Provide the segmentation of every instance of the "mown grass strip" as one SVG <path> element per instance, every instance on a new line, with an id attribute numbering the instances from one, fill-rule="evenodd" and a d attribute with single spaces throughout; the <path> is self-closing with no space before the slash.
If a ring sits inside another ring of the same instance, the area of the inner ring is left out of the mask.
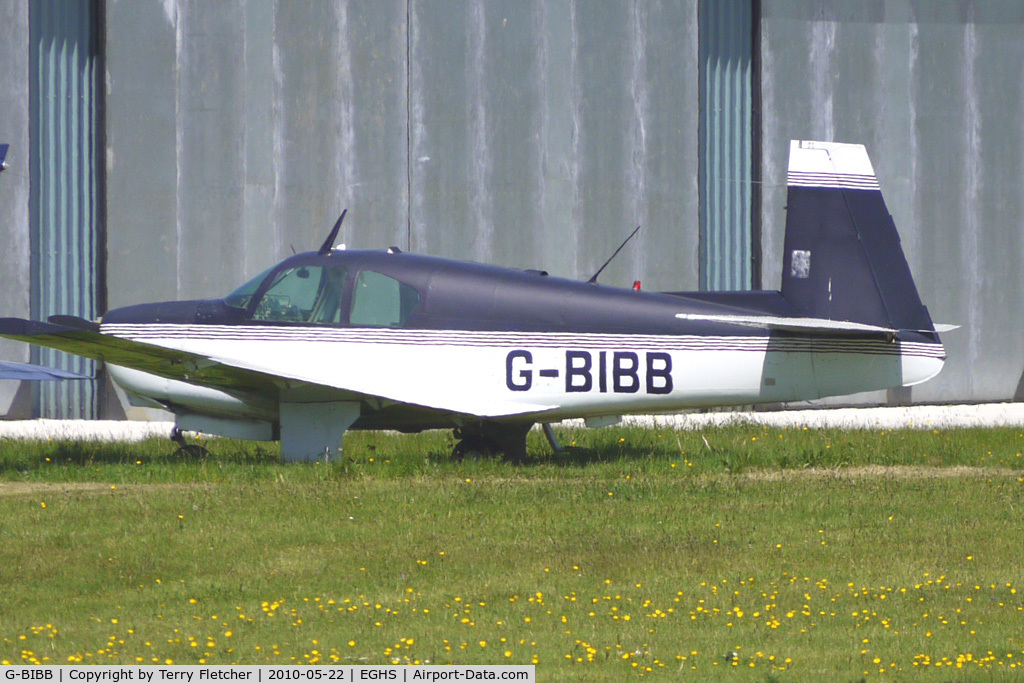
<path id="1" fill-rule="evenodd" d="M 542 680 L 619 680 L 633 675 L 754 680 L 964 679 L 1013 677 L 1024 662 L 1019 561 L 1024 437 L 1017 430 L 850 432 L 732 427 L 692 434 L 636 429 L 562 432 L 562 440 L 590 449 L 553 456 L 531 435 L 531 461 L 523 467 L 492 460 L 450 462 L 448 435 L 353 435 L 342 463 L 286 466 L 264 445 L 217 440 L 208 459 L 176 459 L 171 444 L 104 445 L 43 443 L 0 443 L 0 660 L 117 663 L 332 663 L 536 663 Z"/>

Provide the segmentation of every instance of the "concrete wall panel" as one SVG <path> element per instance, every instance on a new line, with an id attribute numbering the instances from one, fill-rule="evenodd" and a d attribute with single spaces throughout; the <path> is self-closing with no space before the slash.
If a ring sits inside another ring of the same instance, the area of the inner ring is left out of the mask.
<path id="1" fill-rule="evenodd" d="M 588 278 L 637 223 L 645 225 L 640 237 L 601 278 L 604 282 L 626 284 L 639 277 L 650 287 L 679 288 L 696 286 L 696 4 L 691 0 L 649 3 L 443 2 L 432 0 L 333 3 L 176 0 L 164 3 L 112 3 L 108 8 L 109 305 L 152 300 L 220 295 L 288 253 L 316 248 L 342 208 L 350 209 L 340 240 L 355 247 L 388 246 Z"/>
<path id="2" fill-rule="evenodd" d="M 177 219 L 177 197 L 178 169 L 176 108 L 178 83 L 176 34 L 177 12 L 174 3 L 142 2 L 120 2 L 107 5 L 106 26 L 106 115 L 108 307 L 177 297 L 180 292 Z"/>
<path id="3" fill-rule="evenodd" d="M 762 30 L 765 287 L 775 287 L 779 281 L 784 220 L 786 147 L 790 138 L 830 139 L 867 144 L 921 295 L 935 321 L 962 324 L 964 329 L 943 335 L 950 357 L 940 377 L 912 390 L 914 402 L 1005 400 L 1024 397 L 1024 346 L 1019 323 L 1024 312 L 1021 260 L 1024 255 L 1022 153 L 1024 138 L 1024 80 L 1019 64 L 1024 63 L 1024 6 L 1013 2 L 992 3 L 947 1 L 764 0 Z M 863 400 L 883 400 L 877 394 Z"/>
<path id="4" fill-rule="evenodd" d="M 210 3 L 199 0 L 178 2 L 176 29 L 176 61 L 177 95 L 175 123 L 178 174 L 177 193 L 177 253 L 179 277 L 177 292 L 178 298 L 196 298 L 226 291 L 222 283 L 229 281 L 241 282 L 244 278 L 242 241 L 244 232 L 237 229 L 243 218 L 245 158 L 245 80 L 239 66 L 240 56 L 244 54 L 244 15 L 240 2 Z"/>

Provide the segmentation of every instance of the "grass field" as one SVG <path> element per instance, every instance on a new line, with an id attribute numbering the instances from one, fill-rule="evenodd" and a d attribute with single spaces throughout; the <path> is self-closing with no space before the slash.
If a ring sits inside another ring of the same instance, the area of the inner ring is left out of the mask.
<path id="1" fill-rule="evenodd" d="M 6 663 L 536 663 L 538 680 L 620 680 L 638 677 L 768 681 L 875 680 L 1012 680 L 1024 673 L 1024 602 L 1021 539 L 1024 532 L 1024 433 L 1017 430 L 887 431 L 781 430 L 739 426 L 691 433 L 631 428 L 560 432 L 562 442 L 588 448 L 552 456 L 540 434 L 531 434 L 529 463 L 518 467 L 494 460 L 449 461 L 450 435 L 349 434 L 344 461 L 327 465 L 283 465 L 266 445 L 221 440 L 209 442 L 207 459 L 178 459 L 170 442 L 114 445 L 0 441 L 0 659 Z"/>

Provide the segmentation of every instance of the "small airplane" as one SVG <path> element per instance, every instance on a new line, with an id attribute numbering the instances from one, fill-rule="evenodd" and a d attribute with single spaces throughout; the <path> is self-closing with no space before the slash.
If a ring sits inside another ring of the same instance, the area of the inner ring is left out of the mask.
<path id="1" fill-rule="evenodd" d="M 31 381 L 41 381 L 75 379 L 87 379 L 87 377 L 79 374 L 35 364 L 10 361 L 0 361 L 0 379 Z M 6 160 L 9 144 L 0 144 L 0 173 L 7 169 Z"/>
<path id="2" fill-rule="evenodd" d="M 917 384 L 938 374 L 946 357 L 937 329 L 920 299 L 864 146 L 793 140 L 788 169 L 788 205 L 781 291 L 649 292 L 552 277 L 542 271 L 521 270 L 387 250 L 334 249 L 344 212 L 319 250 L 289 257 L 222 298 L 136 305 L 110 311 L 98 322 L 58 315 L 45 322 L 0 318 L 0 335 L 104 361 L 113 379 L 132 396 L 175 413 L 175 439 L 185 430 L 257 440 L 280 440 L 284 460 L 315 460 L 339 453 L 346 429 L 417 431 L 450 427 L 458 440 L 454 454 L 491 451 L 519 461 L 526 456 L 526 433 L 539 422 L 557 450 L 550 422 L 582 417 L 590 427 L 615 423 L 622 414 L 668 412 L 691 408 L 795 401 Z"/>

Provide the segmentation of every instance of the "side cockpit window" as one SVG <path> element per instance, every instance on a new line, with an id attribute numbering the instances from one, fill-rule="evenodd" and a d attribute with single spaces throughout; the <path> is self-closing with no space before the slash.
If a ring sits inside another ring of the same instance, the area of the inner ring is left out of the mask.
<path id="1" fill-rule="evenodd" d="M 415 289 L 388 276 L 372 271 L 365 270 L 360 272 L 356 279 L 349 324 L 363 326 L 390 327 L 402 327 L 419 302 L 419 294 Z"/>
<path id="2" fill-rule="evenodd" d="M 346 273 L 345 269 L 339 266 L 300 266 L 281 270 L 275 275 L 272 283 L 257 303 L 251 319 L 258 321 L 285 322 L 325 325 L 339 324 L 341 320 L 341 306 Z"/>

